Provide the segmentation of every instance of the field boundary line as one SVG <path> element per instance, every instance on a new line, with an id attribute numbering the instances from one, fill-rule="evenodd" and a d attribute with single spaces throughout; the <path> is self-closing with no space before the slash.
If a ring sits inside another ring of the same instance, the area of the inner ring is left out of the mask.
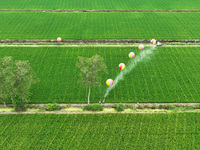
<path id="1" fill-rule="evenodd" d="M 54 45 L 5 45 L 1 44 L 3 45 L 0 44 L 0 47 L 137 47 L 138 45 L 139 44 L 127 45 L 60 45 L 62 46 Z M 164 45 L 161 47 L 200 47 L 200 45 Z M 152 46 L 148 44 L 148 45 L 143 44 L 146 46 Z"/>
<path id="2" fill-rule="evenodd" d="M 0 12 L 200 12 L 200 9 L 0 9 Z"/>
<path id="3" fill-rule="evenodd" d="M 47 111 L 35 112 L 31 111 L 33 112 L 28 111 L 24 112 L 0 112 L 0 116 L 2 114 L 102 114 L 102 113 L 106 114 L 121 113 L 125 113 L 123 114 L 130 113 L 188 113 L 186 112 L 190 113 L 188 112 L 200 113 L 199 111 L 194 111 L 188 110 L 190 111 L 185 110 L 187 111 L 170 111 L 172 112 L 164 111 L 122 111 L 124 112 L 110 111 L 105 112 L 103 111 L 99 111 L 95 112 L 89 111 L 84 112 L 80 111 Z"/>
<path id="4" fill-rule="evenodd" d="M 141 103 L 137 102 L 139 103 L 123 103 L 124 105 L 128 104 L 137 106 L 136 105 L 159 105 L 157 106 L 162 105 L 169 105 L 167 104 L 174 105 L 181 105 L 192 106 L 199 105 L 200 103 L 200 102 L 198 103 L 199 102 L 183 103 L 159 103 L 155 102 L 149 103 Z M 81 107 L 89 104 L 87 103 L 56 103 L 59 104 L 61 106 L 68 106 L 70 105 L 72 107 Z M 49 103 L 30 103 L 27 105 L 31 106 L 33 104 L 37 106 L 43 106 Z M 101 103 L 101 105 L 105 107 L 108 106 L 112 106 L 116 103 L 111 103 L 107 102 L 109 103 Z M 7 107 L 11 107 L 14 105 L 10 104 L 7 104 Z M 4 105 L 2 104 L 0 104 L 0 108 L 4 107 Z M 95 103 L 89 103 L 92 104 L 97 104 Z"/>
<path id="5" fill-rule="evenodd" d="M 64 39 L 63 38 L 62 43 L 82 43 L 80 44 L 87 43 L 150 43 L 151 39 Z M 57 40 L 58 39 L 0 39 L 0 44 L 5 43 L 3 44 L 10 43 L 43 43 L 58 43 Z M 200 39 L 155 39 L 158 41 L 162 43 L 166 43 L 166 42 L 170 43 L 172 42 L 189 43 L 200 43 Z"/>

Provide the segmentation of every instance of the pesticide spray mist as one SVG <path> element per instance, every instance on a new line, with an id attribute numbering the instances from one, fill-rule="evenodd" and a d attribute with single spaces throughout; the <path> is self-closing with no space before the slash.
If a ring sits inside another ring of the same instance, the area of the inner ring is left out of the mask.
<path id="1" fill-rule="evenodd" d="M 154 51 L 156 47 L 157 46 L 153 45 L 149 48 L 150 49 L 144 50 L 142 52 L 135 56 L 135 58 L 131 59 L 127 64 L 125 69 L 120 72 L 115 79 L 113 85 L 109 87 L 108 88 L 104 96 L 103 104 L 105 100 L 105 99 L 108 95 L 111 90 L 115 88 L 115 87 L 119 81 L 124 79 L 124 75 L 128 74 L 128 72 L 129 74 L 132 69 L 133 71 L 133 69 L 137 64 L 145 59 L 145 60 L 149 58 L 149 55 L 150 57 L 153 53 L 153 49 Z"/>

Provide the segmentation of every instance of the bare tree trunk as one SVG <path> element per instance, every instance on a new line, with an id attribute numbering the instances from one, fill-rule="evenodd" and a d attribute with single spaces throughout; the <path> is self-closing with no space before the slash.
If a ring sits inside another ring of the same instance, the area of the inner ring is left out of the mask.
<path id="1" fill-rule="evenodd" d="M 89 88 L 88 99 L 88 104 L 89 104 L 90 92 L 90 86 L 89 84 Z"/>
<path id="2" fill-rule="evenodd" d="M 3 104 L 4 102 L 4 107 L 7 107 L 4 99 Z"/>
<path id="3" fill-rule="evenodd" d="M 1 92 L 3 96 L 3 91 L 4 93 L 3 88 L 3 82 L 1 82 L 2 86 L 1 84 L 1 90 L 2 88 Z M 6 104 L 5 100 L 3 100 L 4 106 L 5 107 L 7 107 Z M 3 77 L 0 78 L 3 80 Z M 3 99 L 4 99 L 4 98 L 3 97 Z"/>
<path id="4" fill-rule="evenodd" d="M 22 102 L 24 102 L 24 99 L 22 87 L 22 83 L 21 82 L 21 86 L 22 98 Z"/>
<path id="5" fill-rule="evenodd" d="M 12 96 L 11 95 L 12 104 L 14 104 L 14 101 Z"/>

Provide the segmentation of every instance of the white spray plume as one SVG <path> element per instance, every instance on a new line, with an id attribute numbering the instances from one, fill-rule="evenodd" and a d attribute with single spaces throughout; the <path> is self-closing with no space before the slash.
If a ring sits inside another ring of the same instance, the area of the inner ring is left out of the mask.
<path id="1" fill-rule="evenodd" d="M 115 79 L 113 85 L 107 88 L 107 90 L 104 96 L 103 104 L 105 100 L 105 99 L 108 95 L 111 90 L 115 88 L 115 87 L 119 81 L 124 79 L 124 75 L 128 74 L 128 72 L 129 74 L 131 70 L 132 71 L 135 66 L 137 66 L 138 63 L 144 60 L 144 58 L 148 58 L 148 56 L 149 56 L 153 53 L 153 49 L 154 50 L 156 46 L 154 45 L 152 45 L 149 49 L 145 50 L 144 50 L 138 54 L 132 59 L 130 59 L 130 60 L 127 64 L 125 69 L 120 72 Z"/>

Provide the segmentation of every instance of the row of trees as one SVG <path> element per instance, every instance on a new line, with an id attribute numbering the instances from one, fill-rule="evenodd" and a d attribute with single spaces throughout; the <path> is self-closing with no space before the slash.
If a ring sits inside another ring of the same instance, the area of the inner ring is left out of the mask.
<path id="1" fill-rule="evenodd" d="M 4 104 L 5 108 L 6 107 L 6 103 L 8 103 L 12 102 L 15 109 L 25 108 L 24 107 L 27 103 L 31 94 L 30 91 L 31 84 L 36 83 L 38 80 L 31 67 L 29 62 L 27 61 L 23 61 L 19 60 L 13 61 L 11 56 L 8 57 L 0 58 L 0 99 Z M 76 65 L 81 71 L 80 75 L 79 82 L 83 84 L 87 87 L 89 87 L 88 98 L 88 105 L 89 103 L 91 87 L 92 86 L 101 84 L 99 83 L 100 79 L 98 75 L 99 72 L 102 71 L 106 73 L 108 73 L 107 68 L 102 57 L 98 55 L 95 55 L 90 58 L 82 57 L 80 56 L 78 57 L 79 61 Z"/>
<path id="2" fill-rule="evenodd" d="M 0 58 L 0 100 L 3 101 L 5 107 L 6 105 L 6 103 L 12 102 L 16 110 L 17 109 L 21 107 L 24 107 L 28 100 L 31 93 L 30 92 L 30 88 L 32 83 L 36 83 L 38 80 L 33 72 L 29 62 L 27 61 L 23 61 L 19 60 L 13 61 L 11 56 L 8 57 Z"/>

